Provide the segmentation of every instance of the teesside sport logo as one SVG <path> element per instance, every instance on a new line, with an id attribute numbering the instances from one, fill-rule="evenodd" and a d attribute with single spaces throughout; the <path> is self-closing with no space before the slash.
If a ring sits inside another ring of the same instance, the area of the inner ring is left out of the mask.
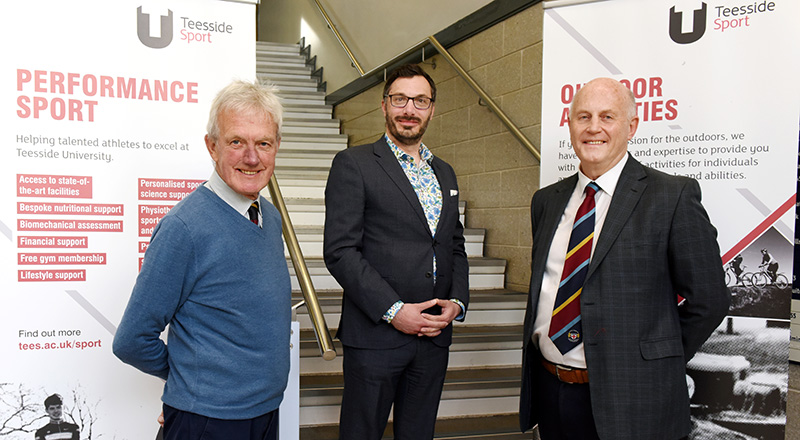
<path id="1" fill-rule="evenodd" d="M 670 7 L 669 24 L 669 34 L 671 39 L 678 44 L 687 44 L 692 43 L 698 40 L 704 35 L 706 28 L 707 5 L 703 1 L 701 9 L 695 10 L 694 9 L 692 31 L 684 33 L 682 28 L 683 12 L 676 12 L 675 6 Z"/>
<path id="2" fill-rule="evenodd" d="M 732 6 L 717 5 L 712 7 L 710 13 L 713 20 L 712 30 L 722 33 L 747 28 L 755 24 L 758 19 L 759 14 L 770 13 L 776 11 L 776 1 L 762 0 L 747 4 Z M 684 32 L 683 19 L 684 12 L 676 11 L 675 5 L 671 7 L 669 13 L 669 36 L 677 44 L 689 44 L 698 41 L 706 32 L 709 10 L 706 3 L 702 2 L 700 8 L 692 11 L 693 16 L 691 30 Z"/>
<path id="3" fill-rule="evenodd" d="M 150 26 L 150 14 L 142 12 L 142 6 L 137 7 L 137 32 L 139 40 L 146 46 L 157 49 L 166 47 L 172 42 L 173 34 L 173 14 L 172 10 L 168 10 L 168 15 L 161 16 L 159 37 L 152 37 L 153 33 Z"/>
<path id="4" fill-rule="evenodd" d="M 137 9 L 137 34 L 141 43 L 149 48 L 160 49 L 169 46 L 173 40 L 175 22 L 172 10 L 167 9 L 167 15 L 159 15 L 159 30 L 150 25 L 153 21 L 150 13 L 143 12 L 141 5 Z M 177 21 L 179 28 L 179 40 L 188 44 L 196 43 L 211 44 L 224 35 L 233 33 L 233 25 L 217 21 L 208 21 L 184 16 L 180 16 Z"/>

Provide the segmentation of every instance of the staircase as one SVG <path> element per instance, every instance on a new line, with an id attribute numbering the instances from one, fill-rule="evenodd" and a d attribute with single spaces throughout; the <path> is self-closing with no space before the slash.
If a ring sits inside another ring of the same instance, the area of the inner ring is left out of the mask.
<path id="1" fill-rule="evenodd" d="M 466 250 L 469 258 L 471 295 L 466 323 L 456 323 L 448 371 L 438 415 L 436 438 L 466 440 L 489 439 L 504 440 L 531 439 L 531 434 L 523 435 L 518 432 L 517 416 L 520 374 L 522 324 L 526 295 L 504 289 L 505 260 L 483 257 L 484 230 L 465 228 Z M 341 288 L 326 269 L 321 256 L 324 218 L 324 188 L 332 159 L 337 152 L 347 147 L 347 136 L 339 133 L 339 120 L 332 119 L 332 107 L 325 104 L 324 84 L 320 84 L 321 72 L 308 57 L 308 49 L 303 46 L 257 42 L 257 75 L 279 86 L 285 109 L 281 147 L 277 159 L 275 173 L 280 185 L 328 325 L 335 336 L 341 309 Z M 310 320 L 302 307 L 298 312 L 301 329 L 301 370 L 300 410 L 301 440 L 333 440 L 338 438 L 338 421 L 342 387 L 342 356 L 328 362 L 320 357 Z M 294 304 L 302 299 L 291 263 Z M 461 219 L 464 224 L 466 203 L 460 202 Z M 392 438 L 391 421 L 384 438 Z M 342 354 L 341 344 L 335 339 L 337 353 Z"/>

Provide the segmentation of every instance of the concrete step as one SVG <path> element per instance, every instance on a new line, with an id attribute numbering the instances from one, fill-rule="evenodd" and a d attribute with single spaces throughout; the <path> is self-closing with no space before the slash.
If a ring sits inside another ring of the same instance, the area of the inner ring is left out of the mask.
<path id="1" fill-rule="evenodd" d="M 299 75 L 303 75 L 309 79 L 312 72 L 312 68 L 304 63 L 296 64 L 277 64 L 268 62 L 264 63 L 256 61 L 256 74 L 264 74 L 268 75 L 278 73 L 286 73 Z"/>
<path id="2" fill-rule="evenodd" d="M 306 179 L 321 180 L 326 181 L 328 177 L 328 170 L 314 170 L 310 169 L 306 170 L 293 168 L 282 168 L 278 162 L 275 169 L 275 174 L 279 181 L 281 182 L 287 179 L 295 179 L 299 180 Z M 267 198 L 269 198 L 269 194 L 266 188 L 261 193 Z"/>
<path id="3" fill-rule="evenodd" d="M 284 118 L 311 119 L 319 120 L 323 121 L 331 119 L 331 114 L 324 108 L 320 109 L 320 111 L 316 111 L 316 108 L 302 109 L 293 109 L 289 110 L 284 106 Z"/>
<path id="4" fill-rule="evenodd" d="M 285 119 L 281 131 L 281 136 L 287 136 L 307 134 L 327 135 L 336 136 L 340 135 L 340 125 L 338 120 L 328 118 L 324 119 L 307 118 L 305 116 L 293 114 Z"/>
<path id="5" fill-rule="evenodd" d="M 281 85 L 277 84 L 277 81 L 272 81 L 272 83 L 278 87 L 279 93 L 297 91 L 301 91 L 310 92 L 317 91 L 317 85 L 316 81 L 310 81 L 307 83 L 296 82 L 290 81 L 285 84 Z"/>
<path id="6" fill-rule="evenodd" d="M 302 60 L 304 64 L 307 59 L 305 55 L 301 53 L 300 49 L 292 50 L 292 47 L 300 47 L 298 46 L 290 45 L 284 50 L 273 50 L 262 48 L 259 46 L 256 47 L 255 55 L 257 60 L 285 60 L 288 62 L 292 62 L 296 60 Z"/>
<path id="7" fill-rule="evenodd" d="M 283 198 L 308 198 L 315 199 L 323 198 L 326 182 L 324 179 L 310 179 L 306 178 L 298 179 L 283 178 L 277 177 Z"/>
<path id="8" fill-rule="evenodd" d="M 524 310 L 528 294 L 504 289 L 491 289 L 485 290 L 471 289 L 470 294 L 470 303 L 465 322 L 454 322 L 454 341 L 450 353 L 450 367 L 457 368 L 492 366 L 496 367 L 520 365 L 521 361 L 522 322 L 524 318 Z M 301 326 L 300 345 L 301 365 L 301 374 L 341 374 L 341 356 L 337 356 L 333 361 L 326 361 L 321 358 L 312 325 L 305 306 L 299 306 L 297 310 L 297 317 Z M 341 310 L 341 290 L 316 291 L 330 334 L 335 337 Z M 298 291 L 293 294 L 293 303 L 299 303 L 303 297 Z M 334 344 L 338 354 L 342 355 L 342 348 L 338 339 L 334 339 Z"/>
<path id="9" fill-rule="evenodd" d="M 274 67 L 259 67 L 256 72 L 257 76 L 265 78 L 269 80 L 288 79 L 310 79 L 311 68 L 301 69 L 297 69 Z"/>
<path id="10" fill-rule="evenodd" d="M 325 104 L 297 104 L 284 102 L 283 105 L 285 114 L 301 114 L 305 115 L 314 114 L 325 114 L 329 119 L 332 114 L 332 106 Z M 310 116 L 302 116 L 305 117 L 312 117 Z"/>
<path id="11" fill-rule="evenodd" d="M 456 353 L 478 352 L 488 350 L 521 352 L 521 342 L 522 332 L 521 317 L 519 322 L 497 323 L 474 323 L 472 317 L 473 310 L 483 307 L 478 298 L 483 295 L 482 291 L 472 291 L 470 307 L 465 322 L 456 322 L 454 328 L 454 342 L 451 348 L 451 356 Z M 314 332 L 310 325 L 301 329 L 300 340 L 300 354 L 303 360 L 309 360 L 319 356 L 319 351 Z M 522 358 L 516 357 L 513 362 L 488 363 L 487 365 L 494 365 L 498 366 L 519 364 Z M 491 292 L 507 292 L 508 296 L 517 295 L 525 297 L 528 295 L 502 289 L 498 289 Z M 327 295 L 321 295 L 320 300 L 321 307 L 330 307 Z M 338 353 L 342 353 L 341 344 L 337 339 L 333 339 Z M 472 367 L 472 364 L 458 365 L 453 363 L 452 367 Z M 331 334 L 335 335 L 337 328 L 328 326 Z M 336 298 L 337 304 L 341 304 L 341 298 Z M 332 369 L 331 373 L 341 372 L 340 370 Z M 298 301 L 301 297 L 294 297 L 293 301 Z M 515 307 L 510 302 L 507 307 Z"/>
<path id="12" fill-rule="evenodd" d="M 284 115 L 283 122 L 283 126 L 304 127 L 315 127 L 334 128 L 338 130 L 340 126 L 340 121 L 337 119 L 328 118 L 324 119 L 312 117 L 288 115 Z M 340 134 L 338 131 L 334 134 Z"/>
<path id="13" fill-rule="evenodd" d="M 300 167 L 304 165 L 311 167 L 326 166 L 329 168 L 336 152 L 307 150 L 283 150 L 282 148 L 278 154 L 278 159 L 281 163 L 282 166 L 295 166 Z"/>
<path id="14" fill-rule="evenodd" d="M 467 416 L 463 416 L 439 419 L 436 424 L 434 440 L 532 440 L 531 433 L 523 434 L 519 432 L 518 412 L 514 411 L 513 413 Z M 301 426 L 300 435 L 300 440 L 338 440 L 338 423 L 336 424 Z M 391 420 L 381 438 L 385 440 L 393 440 L 393 426 Z M 539 439 L 534 433 L 533 439 Z"/>
<path id="15" fill-rule="evenodd" d="M 501 288 L 483 289 L 471 288 L 467 319 L 463 322 L 456 321 L 454 331 L 461 339 L 467 351 L 494 349 L 498 350 L 517 349 L 522 348 L 517 338 L 511 338 L 512 345 L 502 344 L 490 346 L 486 343 L 496 344 L 512 333 L 521 335 L 521 329 L 515 328 L 524 320 L 524 312 L 527 300 L 527 294 Z M 341 289 L 320 290 L 316 291 L 321 308 L 326 317 L 326 322 L 333 335 L 338 325 L 341 308 Z M 304 305 L 297 309 L 297 315 L 302 331 L 311 330 L 312 326 Z M 299 288 L 293 291 L 293 303 L 298 303 L 303 299 Z M 307 340 L 301 338 L 301 348 L 305 348 L 304 342 L 314 342 L 313 338 Z M 301 355 L 315 356 L 315 350 L 309 352 L 301 351 Z M 482 259 L 470 259 L 471 263 Z M 519 362 L 518 358 L 513 362 Z"/>
<path id="16" fill-rule="evenodd" d="M 304 257 L 309 258 L 322 258 L 323 254 L 323 229 L 322 225 L 303 225 L 295 227 L 295 231 L 303 253 Z M 465 229 L 464 232 L 466 253 L 470 257 L 483 257 L 483 244 L 485 233 L 485 229 Z M 281 186 L 284 197 L 287 197 L 284 189 L 285 185 L 281 182 Z M 325 188 L 320 188 L 323 192 Z M 292 187 L 286 186 L 287 189 Z M 288 257 L 288 250 L 286 254 Z"/>
<path id="17" fill-rule="evenodd" d="M 289 92 L 281 94 L 281 100 L 285 107 L 288 106 L 316 107 L 325 105 L 325 101 L 324 96 L 313 94 L 315 92 L 306 92 L 309 94 L 302 94 L 299 92 L 294 94 Z"/>
<path id="18" fill-rule="evenodd" d="M 297 163 L 295 161 L 287 160 L 276 163 L 275 169 L 275 173 L 278 178 L 284 175 L 283 172 L 292 172 L 297 176 L 307 175 L 314 178 L 322 178 L 326 179 L 329 171 L 329 166 L 310 166 L 309 164 Z"/>
<path id="19" fill-rule="evenodd" d="M 447 373 L 439 407 L 438 416 L 443 418 L 450 417 L 510 413 L 518 409 L 520 382 L 520 366 L 505 367 L 473 368 L 450 368 Z M 324 424 L 334 424 L 338 422 L 343 386 L 341 375 L 333 375 L 301 377 L 300 403 L 300 426 Z"/>
<path id="20" fill-rule="evenodd" d="M 325 92 L 315 91 L 288 91 L 281 94 L 281 98 L 285 99 L 290 98 L 300 99 L 305 98 L 309 98 L 320 99 L 324 101 L 325 96 Z"/>
<path id="21" fill-rule="evenodd" d="M 290 151 L 304 151 L 325 152 L 334 154 L 346 148 L 346 142 L 341 142 L 347 138 L 335 137 L 328 140 L 324 138 L 318 138 L 316 142 L 300 141 L 298 136 L 291 135 L 282 138 L 278 157 L 279 161 L 282 153 Z"/>
<path id="22" fill-rule="evenodd" d="M 272 42 L 256 41 L 256 53 L 295 53 L 299 54 L 302 48 L 299 44 L 295 44 L 279 43 Z"/>
<path id="23" fill-rule="evenodd" d="M 305 57 L 298 54 L 294 55 L 282 54 L 262 54 L 256 56 L 256 63 L 257 69 L 264 67 L 307 67 L 307 62 Z"/>
<path id="24" fill-rule="evenodd" d="M 483 257 L 469 258 L 470 271 L 469 276 L 470 289 L 500 289 L 504 287 L 505 260 Z M 339 290 L 342 288 L 335 279 L 330 274 L 327 270 L 323 261 L 319 258 L 306 258 L 306 264 L 314 286 L 316 290 Z M 292 289 L 298 291 L 300 288 L 295 276 L 295 270 L 290 263 L 289 271 L 292 278 Z M 339 325 L 329 321 L 328 325 Z M 301 326 L 305 325 L 301 316 Z M 339 310 L 330 310 L 338 314 Z M 338 323 L 338 316 L 336 320 Z"/>
<path id="25" fill-rule="evenodd" d="M 298 133 L 292 133 L 288 134 L 282 134 L 282 138 L 281 142 L 310 143 L 322 143 L 327 144 L 334 143 L 340 145 L 342 150 L 347 147 L 347 135 L 341 134 L 334 135 L 324 134 L 304 133 L 306 134 Z"/>
<path id="26" fill-rule="evenodd" d="M 302 78 L 298 79 L 277 79 L 270 81 L 275 85 L 281 90 L 291 90 L 291 88 L 300 88 L 300 90 L 317 91 L 318 81 L 312 78 Z M 262 78 L 258 74 L 257 77 Z M 262 79 L 268 79 L 267 77 Z"/>
<path id="27" fill-rule="evenodd" d="M 312 225 L 323 225 L 325 208 L 323 199 L 308 199 L 302 198 L 298 199 L 290 198 L 284 195 L 284 202 L 287 206 L 292 222 L 294 226 Z M 306 179 L 327 180 L 327 176 L 328 170 L 321 167 L 307 167 L 305 168 L 295 167 L 290 163 L 284 165 L 280 159 L 276 163 L 275 173 L 280 184 L 288 179 Z M 459 205 L 460 220 L 462 224 L 465 224 L 465 214 L 466 202 L 461 201 Z M 268 192 L 265 188 L 261 194 L 268 199 L 271 199 Z"/>

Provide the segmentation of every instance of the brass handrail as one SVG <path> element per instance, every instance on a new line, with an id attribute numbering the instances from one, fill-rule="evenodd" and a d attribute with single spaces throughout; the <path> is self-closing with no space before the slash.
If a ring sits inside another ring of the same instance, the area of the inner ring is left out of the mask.
<path id="1" fill-rule="evenodd" d="M 323 359 L 328 360 L 334 359 L 337 355 L 331 338 L 329 329 L 322 311 L 306 264 L 286 206 L 274 172 L 268 185 L 273 205 L 277 208 L 281 215 L 283 234 L 308 311 L 314 327 L 316 337 Z"/>
<path id="2" fill-rule="evenodd" d="M 317 6 L 326 22 L 328 26 L 332 31 L 340 44 L 347 54 L 350 59 L 352 64 L 358 71 L 361 76 L 364 76 L 365 73 L 359 62 L 357 60 L 355 56 L 349 48 L 347 44 L 332 21 L 319 0 L 314 0 Z"/>
<path id="3" fill-rule="evenodd" d="M 541 154 L 536 148 L 519 129 L 491 98 L 474 80 L 439 42 L 432 34 L 428 39 L 435 48 L 448 62 L 480 97 L 513 135 L 540 163 L 541 160 Z"/>

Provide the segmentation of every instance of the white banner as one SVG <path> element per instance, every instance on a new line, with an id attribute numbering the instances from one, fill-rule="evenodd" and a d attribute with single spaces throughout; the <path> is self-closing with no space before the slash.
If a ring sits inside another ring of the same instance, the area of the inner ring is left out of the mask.
<path id="1" fill-rule="evenodd" d="M 64 420 L 78 425 L 82 438 L 147 439 L 155 437 L 162 382 L 119 362 L 110 351 L 113 334 L 127 302 L 153 227 L 169 208 L 209 176 L 213 167 L 203 141 L 210 102 L 218 90 L 235 78 L 252 79 L 255 75 L 255 42 L 254 5 L 207 0 L 69 1 L 19 1 L 6 6 L 0 74 L 0 104 L 5 148 L 0 151 L 0 279 L 2 294 L 0 313 L 0 356 L 3 360 L 3 376 L 0 382 L 0 437 L 26 440 L 49 421 L 42 401 L 54 392 L 64 396 Z"/>
<path id="2" fill-rule="evenodd" d="M 542 103 L 542 187 L 576 172 L 578 161 L 571 148 L 567 124 L 568 110 L 574 94 L 582 84 L 596 77 L 612 77 L 631 87 L 637 99 L 640 125 L 628 149 L 638 161 L 666 172 L 694 177 L 703 187 L 703 203 L 719 233 L 719 242 L 734 298 L 728 319 L 689 366 L 690 372 L 720 361 L 735 370 L 700 379 L 730 381 L 730 386 L 707 394 L 708 387 L 699 382 L 693 402 L 697 438 L 712 438 L 717 427 L 768 439 L 784 428 L 788 370 L 787 359 L 793 259 L 795 198 L 797 171 L 797 130 L 800 117 L 800 58 L 800 33 L 796 25 L 800 4 L 794 0 L 724 1 L 709 2 L 690 0 L 650 1 L 616 0 L 545 9 L 544 27 L 544 61 Z M 765 252 L 780 264 L 774 278 L 764 273 Z M 726 264 L 741 254 L 743 271 L 739 276 Z M 754 383 L 768 384 L 756 391 Z"/>

